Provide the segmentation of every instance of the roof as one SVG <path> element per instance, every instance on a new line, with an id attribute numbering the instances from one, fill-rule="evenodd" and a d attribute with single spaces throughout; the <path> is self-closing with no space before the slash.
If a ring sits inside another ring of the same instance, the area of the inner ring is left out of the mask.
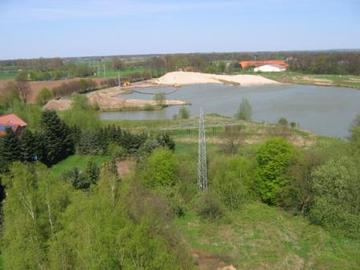
<path id="1" fill-rule="evenodd" d="M 14 128 L 22 127 L 26 127 L 27 125 L 27 123 L 25 122 L 20 118 L 16 115 L 14 114 L 7 114 L 3 115 L 0 115 L 0 126 L 11 127 L 16 127 Z"/>
<path id="2" fill-rule="evenodd" d="M 242 68 L 246 68 L 247 67 L 252 66 L 256 67 L 266 65 L 275 65 L 287 68 L 288 66 L 288 64 L 283 60 L 263 60 L 259 61 L 240 61 L 240 64 Z"/>

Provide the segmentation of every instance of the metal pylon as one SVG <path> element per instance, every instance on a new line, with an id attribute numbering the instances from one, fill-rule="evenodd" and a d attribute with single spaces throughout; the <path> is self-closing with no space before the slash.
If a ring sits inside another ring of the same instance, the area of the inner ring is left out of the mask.
<path id="1" fill-rule="evenodd" d="M 207 167 L 206 143 L 205 131 L 205 127 L 204 114 L 202 109 L 200 109 L 199 125 L 199 129 L 198 156 L 198 185 L 200 190 L 205 190 L 208 188 Z"/>

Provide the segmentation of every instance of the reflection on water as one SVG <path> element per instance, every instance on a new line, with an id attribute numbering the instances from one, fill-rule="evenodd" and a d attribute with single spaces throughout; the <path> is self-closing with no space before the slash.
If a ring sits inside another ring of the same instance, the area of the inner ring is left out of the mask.
<path id="1" fill-rule="evenodd" d="M 343 137 L 347 136 L 350 125 L 356 114 L 360 113 L 360 91 L 346 88 L 297 85 L 267 86 L 257 87 L 242 87 L 211 84 L 207 85 L 197 85 L 185 86 L 174 92 L 174 88 L 152 88 L 140 89 L 136 92 L 129 94 L 123 96 L 126 98 L 153 99 L 153 95 L 143 93 L 152 93 L 161 92 L 168 93 L 167 99 L 179 99 L 191 102 L 192 105 L 188 106 L 189 110 L 192 115 L 197 115 L 201 106 L 206 113 L 217 113 L 233 117 L 243 97 L 246 97 L 250 102 L 253 108 L 253 119 L 257 121 L 277 122 L 279 118 L 285 117 L 291 122 L 295 122 L 299 123 L 301 127 L 323 135 Z M 110 120 L 122 119 L 137 120 L 164 119 L 171 119 L 174 115 L 178 113 L 179 107 L 168 107 L 161 111 L 133 112 L 116 112 L 102 113 L 100 118 Z"/>

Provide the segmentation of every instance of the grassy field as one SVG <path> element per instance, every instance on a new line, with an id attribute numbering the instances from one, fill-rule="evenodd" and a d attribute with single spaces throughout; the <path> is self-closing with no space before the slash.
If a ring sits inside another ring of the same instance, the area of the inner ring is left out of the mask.
<path id="1" fill-rule="evenodd" d="M 213 256 L 218 257 L 227 263 L 233 264 L 239 269 L 357 269 L 360 264 L 360 242 L 338 236 L 332 235 L 325 231 L 321 227 L 309 224 L 304 218 L 290 215 L 282 210 L 256 202 L 247 205 L 240 211 L 230 213 L 220 221 L 212 222 L 201 220 L 195 213 L 190 213 L 176 221 L 177 226 L 192 249 L 204 251 Z"/>
<path id="2" fill-rule="evenodd" d="M 87 164 L 90 160 L 94 161 L 95 163 L 99 165 L 106 161 L 110 160 L 110 157 L 106 156 L 101 156 L 77 155 L 73 155 L 53 166 L 51 169 L 54 175 L 59 176 L 64 172 L 76 167 L 81 170 L 83 170 L 86 168 Z"/>
<path id="3" fill-rule="evenodd" d="M 360 76 L 350 75 L 343 75 L 319 74 L 321 75 L 315 74 L 304 74 L 293 72 L 281 72 L 277 73 L 276 72 L 272 73 L 258 73 L 267 78 L 275 80 L 281 82 L 285 83 L 304 84 L 315 85 L 332 86 L 347 87 L 360 89 Z"/>
<path id="4" fill-rule="evenodd" d="M 15 78 L 17 74 L 17 72 L 10 72 L 0 71 L 0 80 L 6 80 L 15 79 Z"/>

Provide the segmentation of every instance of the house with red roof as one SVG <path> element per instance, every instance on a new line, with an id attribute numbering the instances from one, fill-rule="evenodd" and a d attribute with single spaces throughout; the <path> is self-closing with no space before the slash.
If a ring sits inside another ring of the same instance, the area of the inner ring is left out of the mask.
<path id="1" fill-rule="evenodd" d="M 267 65 L 277 66 L 282 68 L 287 69 L 288 67 L 288 63 L 283 60 L 261 60 L 257 61 L 240 61 L 240 65 L 242 69 L 248 68 L 251 67 L 257 67 Z"/>
<path id="2" fill-rule="evenodd" d="M 27 125 L 27 123 L 25 122 L 15 114 L 7 114 L 3 115 L 0 115 L 0 136 L 4 136 L 6 133 L 6 129 L 10 128 L 17 134 L 21 133 L 21 132 Z"/>

